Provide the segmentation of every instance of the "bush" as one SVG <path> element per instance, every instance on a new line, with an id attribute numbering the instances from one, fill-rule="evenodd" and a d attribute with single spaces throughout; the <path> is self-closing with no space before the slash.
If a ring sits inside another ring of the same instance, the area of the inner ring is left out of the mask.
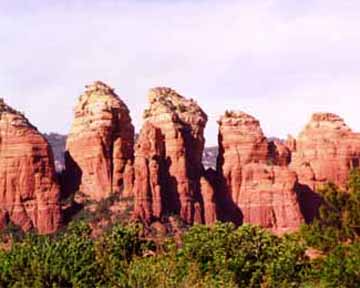
<path id="1" fill-rule="evenodd" d="M 340 244 L 326 257 L 321 266 L 319 274 L 321 282 L 324 287 L 345 288 L 360 287 L 360 243 L 358 242 L 353 244 L 349 245 Z"/>
<path id="2" fill-rule="evenodd" d="M 309 245 L 325 251 L 329 251 L 337 246 L 339 242 L 354 241 L 359 237 L 360 227 L 360 170 L 356 169 L 350 172 L 348 183 L 348 191 L 346 192 L 339 189 L 333 184 L 327 184 L 319 192 L 323 198 L 323 202 L 319 210 L 319 215 L 312 224 L 302 227 L 302 234 Z"/>

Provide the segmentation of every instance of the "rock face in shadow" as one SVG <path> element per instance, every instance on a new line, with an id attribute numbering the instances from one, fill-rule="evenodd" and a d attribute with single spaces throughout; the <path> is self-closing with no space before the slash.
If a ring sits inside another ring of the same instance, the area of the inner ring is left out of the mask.
<path id="1" fill-rule="evenodd" d="M 203 209 L 204 219 L 200 222 L 205 224 L 210 225 L 214 223 L 218 220 L 217 210 L 216 193 L 214 186 L 211 181 L 210 176 L 206 174 L 200 178 L 200 185 L 201 193 L 203 201 Z"/>
<path id="2" fill-rule="evenodd" d="M 0 227 L 10 221 L 24 230 L 36 229 L 39 233 L 44 234 L 55 232 L 60 227 L 61 221 L 61 211 L 59 202 L 60 190 L 56 179 L 53 155 L 50 147 L 47 141 L 38 131 L 35 127 L 31 125 L 24 115 L 16 111 L 7 105 L 0 99 L 0 211 Z"/>
<path id="3" fill-rule="evenodd" d="M 299 180 L 298 192 L 301 199 L 304 213 L 306 217 L 307 221 L 311 221 L 316 214 L 320 201 L 320 197 L 314 192 L 328 182 L 332 182 L 341 188 L 345 189 L 348 175 L 351 169 L 359 167 L 360 159 L 360 134 L 353 132 L 339 116 L 329 113 L 314 113 L 310 121 L 299 135 L 297 139 L 292 141 L 292 157 L 291 168 L 297 172 Z"/>
<path id="4" fill-rule="evenodd" d="M 290 164 L 291 160 L 291 151 L 289 147 L 284 143 L 283 143 L 278 140 L 274 140 L 269 142 L 268 150 L 269 152 L 269 162 L 270 162 L 275 165 L 283 166 L 287 166 Z"/>
<path id="5" fill-rule="evenodd" d="M 98 201 L 107 197 L 112 193 L 120 193 L 123 183 L 126 164 L 133 159 L 134 129 L 127 107 L 114 92 L 114 90 L 102 82 L 98 81 L 90 85 L 86 86 L 86 91 L 80 97 L 75 109 L 75 116 L 70 133 L 67 139 L 65 160 L 66 164 L 66 181 L 69 185 L 66 190 L 72 192 L 79 190 L 91 199 Z"/>
<path id="6" fill-rule="evenodd" d="M 191 224 L 195 222 L 205 223 L 204 204 L 201 189 L 200 180 L 203 175 L 202 155 L 204 148 L 204 129 L 207 122 L 207 116 L 193 99 L 188 100 L 169 88 L 160 87 L 149 90 L 149 102 L 150 106 L 144 113 L 144 126 L 138 142 L 135 164 L 135 191 L 144 191 L 145 185 L 141 179 L 149 178 L 150 186 L 156 187 L 155 183 L 159 179 L 161 200 L 153 197 L 153 212 L 154 216 L 177 214 L 185 222 Z M 162 147 L 160 152 L 152 153 L 144 158 L 139 156 L 146 142 L 150 142 L 157 146 Z M 203 186 L 206 190 L 207 200 L 210 196 L 208 188 L 204 182 Z M 161 201 L 163 207 L 155 212 L 154 207 L 158 207 Z M 144 140 L 146 134 L 152 135 L 151 139 Z M 156 171 L 160 172 L 158 179 L 154 176 Z M 143 190 L 136 187 L 143 183 Z M 154 196 L 153 191 L 145 197 L 149 198 L 150 194 Z M 159 131 L 150 133 L 147 131 Z"/>
<path id="7" fill-rule="evenodd" d="M 303 220 L 295 191 L 297 181 L 296 174 L 286 167 L 289 160 L 290 151 L 280 143 L 269 143 L 265 137 L 258 121 L 254 117 L 242 112 L 227 112 L 219 121 L 219 146 L 218 171 L 221 176 L 223 197 L 228 197 L 240 209 L 243 222 L 257 224 L 279 234 L 296 230 Z M 224 214 L 228 212 L 228 207 L 222 207 Z"/>

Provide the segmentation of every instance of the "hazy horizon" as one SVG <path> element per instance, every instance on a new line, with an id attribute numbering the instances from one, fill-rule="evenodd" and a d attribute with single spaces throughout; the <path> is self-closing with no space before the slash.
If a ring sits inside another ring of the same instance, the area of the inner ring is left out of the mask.
<path id="1" fill-rule="evenodd" d="M 162 86 L 171 87 L 187 98 L 194 98 L 208 115 L 209 119 L 206 132 L 207 147 L 217 143 L 217 120 L 227 109 L 241 110 L 258 118 L 266 135 L 285 138 L 288 133 L 296 136 L 308 121 L 312 113 L 321 111 L 339 114 L 353 130 L 360 131 L 357 102 L 360 92 L 360 30 L 360 1 L 307 0 L 303 1 L 258 0 L 248 1 L 188 1 L 143 0 L 105 1 L 82 0 L 68 1 L 18 1 L 2 0 L 0 4 L 0 97 L 16 109 L 22 111 L 41 132 L 68 133 L 73 117 L 73 109 L 86 84 L 100 80 L 115 88 L 116 92 L 128 106 L 137 132 L 141 128 L 143 111 L 147 105 L 147 92 L 151 87 Z"/>

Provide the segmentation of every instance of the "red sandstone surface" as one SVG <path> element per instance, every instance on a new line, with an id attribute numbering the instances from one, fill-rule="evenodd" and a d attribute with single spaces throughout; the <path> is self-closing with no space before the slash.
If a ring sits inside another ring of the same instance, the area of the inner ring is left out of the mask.
<path id="1" fill-rule="evenodd" d="M 194 100 L 185 98 L 170 88 L 160 87 L 151 89 L 148 97 L 150 106 L 144 113 L 144 127 L 141 132 L 136 148 L 135 167 L 135 195 L 139 195 L 141 199 L 137 201 L 135 213 L 148 220 L 154 215 L 157 219 L 163 214 L 177 214 L 185 222 L 190 224 L 196 222 L 205 223 L 204 216 L 209 221 L 211 212 L 205 212 L 201 188 L 204 187 L 206 196 L 205 201 L 212 201 L 211 190 L 203 180 L 201 185 L 200 180 L 203 175 L 202 155 L 205 141 L 204 136 L 204 129 L 207 122 L 207 116 Z M 210 210 L 212 206 L 206 203 L 206 208 Z"/>
<path id="2" fill-rule="evenodd" d="M 242 222 L 256 224 L 280 234 L 296 230 L 303 221 L 295 189 L 297 179 L 295 173 L 286 166 L 289 160 L 290 151 L 279 142 L 269 143 L 265 137 L 258 121 L 254 117 L 242 112 L 228 112 L 219 119 L 219 150 L 218 167 L 223 183 L 222 188 L 224 197 L 230 197 L 233 203 L 237 205 L 241 212 Z M 227 213 L 227 207 L 223 207 L 223 213 Z"/>
<path id="3" fill-rule="evenodd" d="M 60 226 L 61 222 L 61 214 L 59 202 L 60 194 L 60 190 L 56 178 L 52 152 L 48 143 L 45 139 L 30 122 L 26 119 L 24 115 L 16 111 L 7 105 L 0 98 L 0 211 L 0 226 L 3 227 L 9 221 L 27 231 L 33 228 L 42 234 L 55 232 Z"/>
<path id="4" fill-rule="evenodd" d="M 320 197 L 314 192 L 328 182 L 332 182 L 342 188 L 346 188 L 346 184 L 349 171 L 353 168 L 359 167 L 360 159 L 360 134 L 354 132 L 349 128 L 341 117 L 331 113 L 314 113 L 310 121 L 299 135 L 297 139 L 292 141 L 292 160 L 290 167 L 297 172 L 299 181 L 298 191 L 303 211 L 307 221 L 311 221 L 317 213 L 318 206 L 320 203 Z"/>
<path id="5" fill-rule="evenodd" d="M 144 123 L 137 141 L 134 146 L 134 130 L 128 109 L 110 87 L 98 81 L 88 86 L 75 108 L 75 116 L 66 147 L 66 168 L 62 190 L 66 195 L 80 191 L 88 198 L 99 201 L 114 195 L 131 202 L 134 197 L 133 218 L 139 219 L 161 234 L 167 229 L 162 223 L 167 222 L 170 226 L 174 214 L 187 224 L 200 223 L 211 224 L 219 220 L 257 224 L 278 234 L 296 231 L 304 220 L 311 221 L 317 212 L 320 198 L 316 191 L 324 184 L 330 181 L 342 188 L 346 188 L 347 176 L 351 168 L 360 167 L 360 134 L 352 131 L 339 116 L 329 113 L 316 113 L 296 139 L 290 136 L 286 141 L 275 140 L 269 141 L 265 136 L 257 119 L 243 112 L 227 112 L 219 119 L 219 152 L 216 170 L 211 169 L 205 170 L 202 163 L 205 140 L 204 131 L 208 117 L 194 100 L 185 98 L 170 88 L 160 87 L 149 91 L 149 108 L 144 111 Z M 53 157 L 48 142 L 25 117 L 8 106 L 0 100 L 0 230 L 10 221 L 26 231 L 35 228 L 41 233 L 55 232 L 61 225 L 60 189 L 56 178 Z M 111 207 L 110 211 L 124 211 L 129 206 L 115 201 Z"/>
<path id="6" fill-rule="evenodd" d="M 68 189 L 72 192 L 79 190 L 91 199 L 98 201 L 107 197 L 114 193 L 120 193 L 122 185 L 124 181 L 124 174 L 126 165 L 133 157 L 134 130 L 127 107 L 114 92 L 114 90 L 102 82 L 99 81 L 87 86 L 85 93 L 81 95 L 75 109 L 75 116 L 70 133 L 67 139 L 66 150 L 66 166 L 67 182 L 71 184 Z"/>

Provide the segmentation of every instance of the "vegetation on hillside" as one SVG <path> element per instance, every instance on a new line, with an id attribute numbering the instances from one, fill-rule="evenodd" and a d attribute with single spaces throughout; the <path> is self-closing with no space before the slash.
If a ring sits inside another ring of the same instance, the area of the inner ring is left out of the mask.
<path id="1" fill-rule="evenodd" d="M 181 245 L 170 236 L 160 244 L 142 237 L 142 228 L 139 224 L 116 225 L 102 236 L 95 239 L 91 237 L 91 229 L 85 221 L 71 222 L 65 232 L 50 236 L 42 236 L 31 234 L 13 237 L 13 246 L 0 252 L 0 287 L 200 287 L 344 287 L 360 287 L 360 244 L 359 237 L 360 211 L 360 171 L 354 170 L 350 175 L 347 193 L 330 184 L 320 190 L 323 200 L 318 217 L 313 224 L 303 226 L 299 233 L 278 237 L 258 227 L 246 225 L 237 228 L 229 223 L 218 223 L 210 227 L 195 225 L 183 234 Z M 15 233 L 11 229 L 6 232 L 8 238 Z"/>

